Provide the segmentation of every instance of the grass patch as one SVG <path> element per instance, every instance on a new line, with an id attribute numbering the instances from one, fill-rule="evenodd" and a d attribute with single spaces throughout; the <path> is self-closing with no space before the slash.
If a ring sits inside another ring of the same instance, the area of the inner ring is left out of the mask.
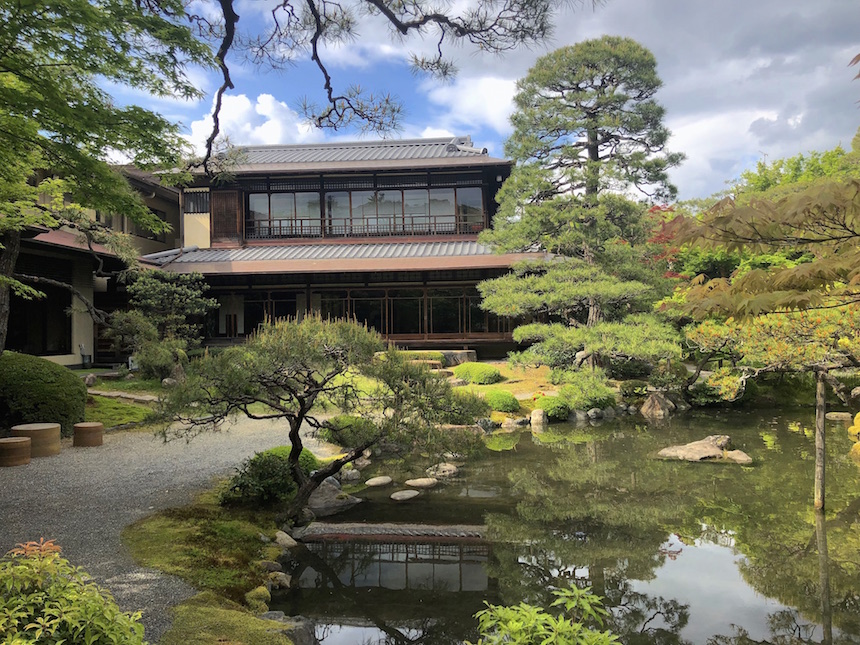
<path id="1" fill-rule="evenodd" d="M 292 641 L 279 631 L 284 626 L 274 622 L 257 618 L 240 605 L 220 597 L 210 592 L 204 592 L 195 596 L 172 609 L 173 621 L 171 628 L 160 641 L 160 645 L 291 645 Z"/>
<path id="2" fill-rule="evenodd" d="M 518 367 L 512 367 L 505 361 L 487 363 L 498 370 L 502 377 L 502 381 L 496 384 L 484 385 L 478 385 L 472 384 L 463 386 L 481 394 L 488 390 L 499 389 L 505 390 L 520 398 L 524 396 L 530 397 L 538 392 L 550 393 L 556 391 L 557 387 L 549 381 L 550 370 L 547 366 L 522 368 Z"/>
<path id="3" fill-rule="evenodd" d="M 200 590 L 211 591 L 239 602 L 245 593 L 264 581 L 264 573 L 255 565 L 259 559 L 272 559 L 280 555 L 280 548 L 273 544 L 262 544 L 259 534 L 273 535 L 277 528 L 274 512 L 222 508 L 217 501 L 223 485 L 202 495 L 191 505 L 181 508 L 167 509 L 133 524 L 123 531 L 122 538 L 139 564 L 157 569 L 177 576 Z"/>
<path id="4" fill-rule="evenodd" d="M 88 401 L 85 408 L 85 422 L 101 422 L 105 428 L 109 428 L 132 423 L 143 423 L 152 412 L 152 409 L 146 406 L 93 395 Z"/>
<path id="5" fill-rule="evenodd" d="M 165 391 L 159 379 L 142 379 L 137 378 L 129 380 L 122 379 L 112 380 L 106 380 L 98 379 L 92 389 L 107 391 L 117 391 L 142 394 L 162 395 Z"/>

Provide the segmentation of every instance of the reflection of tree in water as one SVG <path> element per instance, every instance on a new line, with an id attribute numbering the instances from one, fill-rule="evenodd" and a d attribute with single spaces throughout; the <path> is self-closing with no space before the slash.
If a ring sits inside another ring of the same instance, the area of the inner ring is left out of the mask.
<path id="1" fill-rule="evenodd" d="M 550 588 L 572 584 L 591 587 L 603 600 L 612 617 L 607 625 L 626 644 L 684 644 L 680 632 L 689 619 L 688 605 L 633 591 L 630 580 L 650 580 L 666 558 L 676 555 L 665 550 L 667 527 L 676 524 L 682 504 L 675 486 L 664 471 L 674 472 L 677 466 L 641 459 L 618 459 L 606 453 L 600 442 L 577 445 L 554 445 L 554 458 L 537 468 L 515 470 L 509 474 L 519 500 L 514 515 L 490 515 L 486 519 L 494 549 L 489 574 L 498 579 L 500 594 L 507 605 L 522 601 L 545 606 L 551 601 Z M 625 443 L 636 443 L 635 433 Z"/>

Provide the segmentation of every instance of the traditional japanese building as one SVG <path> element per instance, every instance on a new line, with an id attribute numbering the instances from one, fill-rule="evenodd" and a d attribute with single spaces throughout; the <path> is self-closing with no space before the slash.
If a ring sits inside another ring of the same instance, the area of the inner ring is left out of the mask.
<path id="1" fill-rule="evenodd" d="M 243 147 L 229 183 L 213 185 L 202 176 L 181 191 L 181 249 L 145 255 L 143 260 L 170 272 L 202 272 L 221 305 L 206 329 L 209 342 L 228 341 L 250 334 L 263 320 L 316 312 L 324 316 L 355 318 L 406 347 L 510 347 L 510 322 L 482 311 L 476 283 L 503 273 L 526 254 L 497 255 L 477 242 L 477 235 L 491 224 L 495 209 L 494 195 L 510 173 L 510 161 L 489 156 L 486 150 L 474 147 L 469 137 L 448 138 Z"/>

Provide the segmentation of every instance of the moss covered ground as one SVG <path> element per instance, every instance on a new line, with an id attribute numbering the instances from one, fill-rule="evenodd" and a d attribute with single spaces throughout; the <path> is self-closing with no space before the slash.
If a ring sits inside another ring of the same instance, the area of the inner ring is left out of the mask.
<path id="1" fill-rule="evenodd" d="M 85 408 L 85 421 L 90 422 L 101 422 L 106 429 L 127 424 L 144 422 L 148 416 L 152 414 L 152 409 L 146 406 L 98 396 L 91 396 L 88 401 Z"/>

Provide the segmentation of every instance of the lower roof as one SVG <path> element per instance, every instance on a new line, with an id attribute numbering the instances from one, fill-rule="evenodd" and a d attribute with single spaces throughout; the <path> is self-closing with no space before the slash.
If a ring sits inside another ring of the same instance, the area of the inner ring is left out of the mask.
<path id="1" fill-rule="evenodd" d="M 223 249 L 199 249 L 194 247 L 144 256 L 143 260 L 172 272 L 198 272 L 206 275 L 341 272 L 402 271 L 506 268 L 519 261 L 543 256 L 533 253 L 496 254 L 489 248 L 476 241 L 461 241 L 353 243 L 286 244 Z"/>

